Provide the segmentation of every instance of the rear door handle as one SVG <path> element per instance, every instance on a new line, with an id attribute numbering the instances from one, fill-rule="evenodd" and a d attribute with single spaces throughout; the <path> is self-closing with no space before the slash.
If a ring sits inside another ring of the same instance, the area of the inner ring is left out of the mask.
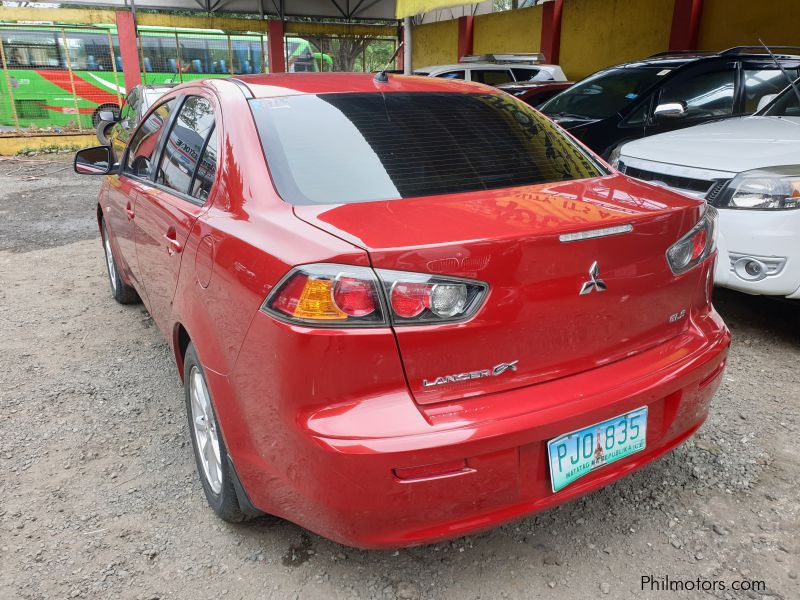
<path id="1" fill-rule="evenodd" d="M 167 243 L 167 253 L 171 255 L 179 253 L 182 251 L 182 244 L 176 240 L 176 233 L 175 229 L 171 227 L 164 236 Z"/>
<path id="2" fill-rule="evenodd" d="M 125 211 L 127 216 L 129 220 L 133 220 L 135 215 L 134 211 L 130 202 L 128 202 Z"/>

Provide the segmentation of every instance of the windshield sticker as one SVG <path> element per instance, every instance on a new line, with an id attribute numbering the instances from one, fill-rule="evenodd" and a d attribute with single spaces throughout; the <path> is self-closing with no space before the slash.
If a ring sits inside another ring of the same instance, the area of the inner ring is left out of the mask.
<path id="1" fill-rule="evenodd" d="M 669 69 L 663 69 L 657 73 L 657 76 L 663 76 L 669 73 L 670 73 L 671 70 Z"/>
<path id="2" fill-rule="evenodd" d="M 638 96 L 638 94 L 634 93 L 630 93 L 626 94 L 625 98 L 631 100 L 636 99 Z"/>

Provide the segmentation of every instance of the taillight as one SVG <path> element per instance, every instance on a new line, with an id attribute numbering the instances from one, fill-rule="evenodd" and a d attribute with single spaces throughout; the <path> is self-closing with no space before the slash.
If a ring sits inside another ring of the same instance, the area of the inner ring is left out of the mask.
<path id="1" fill-rule="evenodd" d="M 328 264 L 315 264 L 295 268 L 278 284 L 262 305 L 263 310 L 283 320 L 299 323 L 339 327 L 360 326 L 378 326 L 386 324 L 380 299 L 378 283 L 373 270 L 364 267 Z"/>
<path id="2" fill-rule="evenodd" d="M 699 264 L 714 252 L 715 246 L 717 212 L 715 208 L 707 206 L 702 218 L 691 230 L 668 249 L 666 255 L 670 268 L 675 275 L 683 274 Z"/>
<path id="3" fill-rule="evenodd" d="M 274 288 L 262 305 L 262 310 L 284 321 L 301 324 L 335 327 L 360 327 L 398 325 L 431 324 L 465 320 L 475 314 L 485 297 L 488 286 L 478 281 L 398 271 L 378 270 L 362 267 L 323 263 L 296 267 Z"/>
<path id="4" fill-rule="evenodd" d="M 383 284 L 394 325 L 406 325 L 460 321 L 470 318 L 475 313 L 482 303 L 488 287 L 485 283 L 472 280 L 406 272 L 377 269 L 378 277 Z"/>

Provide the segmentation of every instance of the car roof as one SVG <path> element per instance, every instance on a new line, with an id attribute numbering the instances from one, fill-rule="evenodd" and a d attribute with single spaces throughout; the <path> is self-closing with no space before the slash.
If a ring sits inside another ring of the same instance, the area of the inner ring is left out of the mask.
<path id="1" fill-rule="evenodd" d="M 321 72 L 319 73 L 296 73 L 249 75 L 234 78 L 246 86 L 255 98 L 263 98 L 307 94 L 360 92 L 365 93 L 396 92 L 424 92 L 483 93 L 500 94 L 495 88 L 476 83 L 428 77 L 397 75 L 389 74 L 387 83 L 376 82 L 374 73 L 349 73 Z"/>
<path id="2" fill-rule="evenodd" d="M 545 87 L 569 87 L 574 84 L 574 81 L 561 81 L 547 80 L 545 81 L 523 81 L 511 82 L 495 85 L 499 89 L 535 89 Z"/>
<path id="3" fill-rule="evenodd" d="M 552 68 L 556 65 L 542 63 L 520 62 L 471 62 L 467 63 L 460 63 L 436 65 L 432 65 L 414 69 L 414 73 L 429 72 L 437 70 L 472 70 L 477 68 L 484 69 L 507 69 L 512 68 L 533 69 Z"/>
<path id="4" fill-rule="evenodd" d="M 748 59 L 771 60 L 770 56 L 765 52 L 742 52 L 735 48 L 726 51 L 718 52 L 692 51 L 676 51 L 660 53 L 643 59 L 622 63 L 611 68 L 638 68 L 645 67 L 676 68 L 691 63 L 707 60 L 734 59 Z M 800 60 L 800 55 L 775 52 L 775 57 L 784 60 Z"/>
<path id="5" fill-rule="evenodd" d="M 151 91 L 166 90 L 171 89 L 175 87 L 180 84 L 174 83 L 160 83 L 158 84 L 139 84 L 133 87 L 140 89 L 145 92 Z"/>

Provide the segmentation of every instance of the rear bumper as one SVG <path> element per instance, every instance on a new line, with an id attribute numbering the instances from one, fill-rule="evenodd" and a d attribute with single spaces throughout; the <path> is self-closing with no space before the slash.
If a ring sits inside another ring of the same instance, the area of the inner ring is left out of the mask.
<path id="1" fill-rule="evenodd" d="M 409 394 L 400 390 L 296 413 L 283 420 L 278 409 L 268 413 L 282 425 L 276 430 L 273 422 L 244 420 L 233 411 L 224 410 L 223 431 L 242 483 L 254 506 L 287 519 L 340 543 L 365 548 L 412 546 L 473 533 L 563 502 L 599 488 L 635 470 L 680 444 L 703 423 L 723 370 L 730 341 L 729 333 L 715 312 L 691 323 L 686 333 L 638 355 L 573 376 L 504 393 L 422 407 L 415 404 Z M 648 447 L 644 451 L 598 469 L 559 492 L 551 492 L 546 451 L 546 440 L 624 413 L 648 405 Z M 237 382 L 211 374 L 210 383 L 218 405 L 239 395 Z M 396 470 L 444 463 L 454 465 L 449 471 L 400 480 Z"/>
<path id="2" fill-rule="evenodd" d="M 800 298 L 800 210 L 772 211 L 719 209 L 718 260 L 714 277 L 716 285 L 752 294 L 783 296 L 791 298 Z M 732 263 L 739 258 L 755 258 L 775 272 L 757 281 L 749 281 L 734 272 Z"/>

